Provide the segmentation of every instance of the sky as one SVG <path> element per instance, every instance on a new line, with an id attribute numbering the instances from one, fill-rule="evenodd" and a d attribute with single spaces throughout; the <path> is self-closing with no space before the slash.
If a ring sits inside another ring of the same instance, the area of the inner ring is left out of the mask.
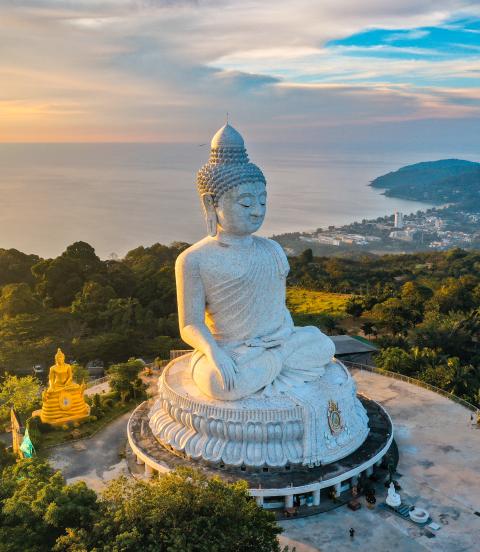
<path id="1" fill-rule="evenodd" d="M 308 149 L 319 147 L 356 151 L 366 148 L 448 150 L 477 152 L 480 147 L 480 1 L 451 0 L 275 0 L 165 1 L 151 0 L 0 0 L 0 142 L 206 142 L 223 122 L 227 111 L 233 124 L 259 142 L 293 144 Z"/>

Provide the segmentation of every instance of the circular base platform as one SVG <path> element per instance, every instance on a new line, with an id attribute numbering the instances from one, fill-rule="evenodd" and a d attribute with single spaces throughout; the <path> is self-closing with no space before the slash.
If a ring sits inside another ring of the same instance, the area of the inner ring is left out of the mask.
<path id="1" fill-rule="evenodd" d="M 259 392 L 249 397 L 233 401 L 212 399 L 200 391 L 192 379 L 189 354 L 172 361 L 165 369 L 159 381 L 158 396 L 151 410 L 149 423 L 153 434 L 162 446 L 193 459 L 231 467 L 276 468 L 282 470 L 286 465 L 313 466 L 329 464 L 347 456 L 361 446 L 368 434 L 368 419 L 364 408 L 357 398 L 355 382 L 343 364 L 336 360 L 329 363 L 320 377 L 307 383 L 299 382 L 294 386 L 272 393 Z"/>
<path id="2" fill-rule="evenodd" d="M 135 410 L 129 420 L 127 430 L 129 444 L 139 464 L 145 464 L 145 475 L 150 478 L 155 472 L 165 473 L 179 466 L 195 467 L 210 476 L 216 475 L 228 482 L 246 480 L 249 485 L 251 495 L 255 497 L 258 503 L 268 507 L 278 507 L 274 500 L 284 501 L 286 507 L 292 506 L 294 495 L 312 494 L 314 507 L 320 504 L 320 490 L 332 487 L 337 495 L 355 483 L 362 474 L 371 475 L 375 465 L 379 465 L 391 447 L 393 440 L 393 429 L 391 419 L 385 410 L 377 403 L 365 397 L 358 396 L 367 412 L 369 421 L 369 434 L 361 446 L 349 455 L 333 463 L 312 468 L 286 465 L 283 471 L 264 468 L 260 470 L 243 468 L 216 467 L 184 457 L 167 450 L 156 440 L 149 425 L 149 413 L 152 403 L 144 402 Z"/>

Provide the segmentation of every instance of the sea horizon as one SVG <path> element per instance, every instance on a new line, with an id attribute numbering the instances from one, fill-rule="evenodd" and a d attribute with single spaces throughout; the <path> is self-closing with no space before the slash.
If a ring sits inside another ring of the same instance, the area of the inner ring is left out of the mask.
<path id="1" fill-rule="evenodd" d="M 0 181 L 0 248 L 12 248 L 46 257 L 58 256 L 70 243 L 82 240 L 91 244 L 102 259 L 114 254 L 122 257 L 134 247 L 177 241 L 194 242 L 206 234 L 195 183 L 196 172 L 209 158 L 209 144 L 141 142 L 51 143 L 0 143 L 0 163 L 2 170 Z M 297 144 L 247 144 L 250 159 L 262 169 L 267 179 L 268 205 L 266 220 L 259 234 L 265 236 L 314 230 L 392 214 L 396 210 L 407 213 L 430 208 L 432 204 L 386 197 L 379 189 L 369 187 L 370 180 L 408 164 L 445 158 L 476 159 L 473 152 L 355 152 L 309 151 Z"/>

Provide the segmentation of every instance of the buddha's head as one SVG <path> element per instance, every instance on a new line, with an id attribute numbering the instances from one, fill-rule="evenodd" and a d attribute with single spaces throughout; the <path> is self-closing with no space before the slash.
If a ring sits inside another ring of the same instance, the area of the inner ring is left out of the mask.
<path id="1" fill-rule="evenodd" d="M 55 356 L 56 365 L 63 365 L 65 361 L 65 356 L 61 349 L 59 347 Z"/>
<path id="2" fill-rule="evenodd" d="M 262 171 L 255 165 L 249 161 L 241 135 L 227 123 L 213 137 L 211 145 L 211 153 L 209 161 L 198 173 L 197 178 L 198 191 L 200 195 L 206 218 L 209 235 L 215 236 L 219 228 L 228 233 L 238 235 L 245 235 L 253 233 L 259 229 L 263 222 L 266 210 L 266 182 Z"/>

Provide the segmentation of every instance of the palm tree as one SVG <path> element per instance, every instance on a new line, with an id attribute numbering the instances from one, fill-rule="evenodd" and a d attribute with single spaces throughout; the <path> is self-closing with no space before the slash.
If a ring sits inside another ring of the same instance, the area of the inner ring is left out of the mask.
<path id="1" fill-rule="evenodd" d="M 364 335 L 368 337 L 370 335 L 374 335 L 378 334 L 373 323 L 371 322 L 366 322 L 361 325 L 361 330 L 363 331 Z"/>
<path id="2" fill-rule="evenodd" d="M 462 366 L 457 358 L 452 358 L 447 361 L 448 366 L 454 369 L 451 385 L 451 392 L 456 395 L 471 400 L 475 400 L 475 395 L 479 394 L 478 389 L 480 381 L 480 368 L 470 364 Z"/>

